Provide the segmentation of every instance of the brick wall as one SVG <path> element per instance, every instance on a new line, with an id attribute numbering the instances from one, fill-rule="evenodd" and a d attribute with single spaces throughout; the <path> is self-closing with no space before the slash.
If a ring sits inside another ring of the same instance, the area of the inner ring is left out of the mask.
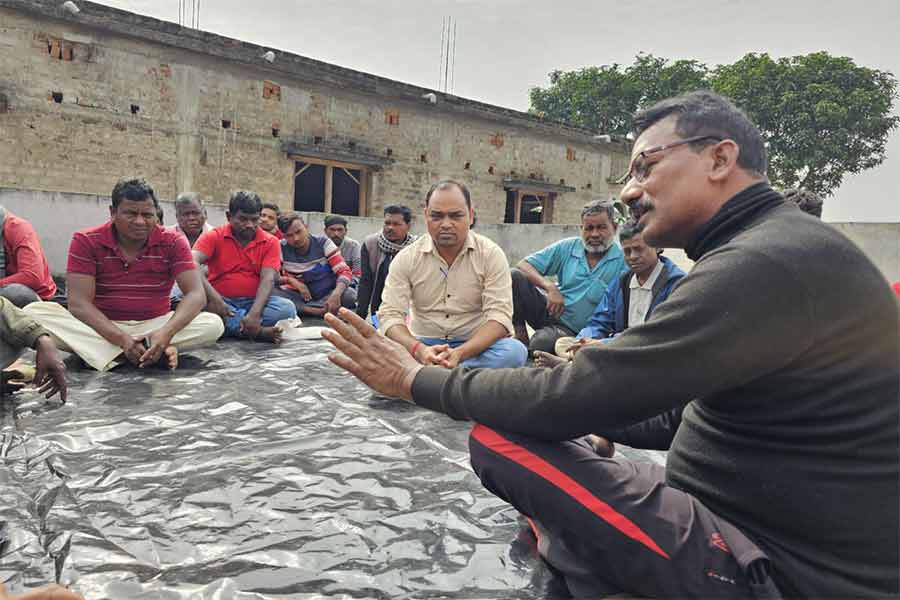
<path id="1" fill-rule="evenodd" d="M 607 198 L 617 190 L 607 180 L 628 158 L 623 145 L 598 143 L 582 132 L 539 123 L 527 115 L 448 96 L 431 105 L 410 86 L 331 66 L 293 67 L 278 73 L 267 67 L 246 64 L 258 50 L 240 42 L 196 31 L 205 41 L 186 48 L 157 41 L 178 27 L 84 2 L 82 21 L 91 26 L 57 15 L 51 18 L 9 8 L 17 2 L 0 1 L 0 99 L 0 187 L 108 195 L 116 179 L 125 174 L 143 174 L 165 199 L 193 189 L 223 204 L 232 190 L 248 188 L 285 208 L 292 208 L 294 162 L 281 147 L 284 140 L 315 141 L 333 148 L 357 147 L 390 160 L 370 177 L 369 214 L 378 215 L 385 204 L 419 205 L 428 186 L 438 178 L 454 177 L 470 185 L 481 222 L 503 222 L 506 197 L 504 177 L 529 178 L 576 188 L 559 196 L 554 211 L 554 223 L 577 223 L 581 205 L 595 197 Z M 213 54 L 230 52 L 231 47 L 241 47 L 248 56 L 234 61 Z M 365 79 L 364 93 L 341 83 L 339 77 Z M 121 22 L 125 14 L 132 36 L 109 30 Z M 50 3 L 34 0 L 33 8 Z"/>

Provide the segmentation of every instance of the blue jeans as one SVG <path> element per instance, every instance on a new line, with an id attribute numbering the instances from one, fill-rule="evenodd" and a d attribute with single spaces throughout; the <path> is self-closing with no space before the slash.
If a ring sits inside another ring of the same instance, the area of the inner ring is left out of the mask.
<path id="1" fill-rule="evenodd" d="M 465 360 L 460 365 L 469 368 L 517 368 L 525 365 L 528 351 L 522 343 L 513 338 L 501 338 L 479 355 Z M 440 338 L 417 337 L 421 342 L 428 346 L 447 344 L 453 349 L 468 341 L 463 339 L 451 340 L 445 340 Z"/>
<path id="2" fill-rule="evenodd" d="M 285 319 L 291 319 L 297 316 L 296 308 L 290 300 L 272 295 L 269 299 L 264 308 L 261 321 L 264 327 L 274 326 L 278 321 Z M 235 337 L 240 335 L 240 321 L 249 311 L 253 304 L 255 299 L 251 297 L 223 297 L 224 302 L 234 314 L 225 321 L 225 335 Z"/>

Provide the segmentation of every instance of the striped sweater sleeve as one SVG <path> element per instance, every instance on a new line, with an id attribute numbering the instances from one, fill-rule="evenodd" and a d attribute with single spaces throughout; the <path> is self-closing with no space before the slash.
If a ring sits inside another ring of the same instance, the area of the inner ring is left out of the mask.
<path id="1" fill-rule="evenodd" d="M 326 238 L 324 246 L 324 254 L 328 263 L 337 277 L 338 281 L 343 280 L 348 287 L 352 282 L 352 271 L 343 258 L 338 247 L 330 239 Z"/>

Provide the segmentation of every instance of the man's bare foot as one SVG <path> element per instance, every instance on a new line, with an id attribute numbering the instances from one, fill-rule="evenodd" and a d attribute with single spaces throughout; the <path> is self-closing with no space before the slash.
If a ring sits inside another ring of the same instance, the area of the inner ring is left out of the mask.
<path id="1" fill-rule="evenodd" d="M 164 351 L 159 363 L 171 370 L 177 369 L 178 365 L 178 353 L 177 348 L 173 345 L 169 345 Z"/>
<path id="2" fill-rule="evenodd" d="M 255 339 L 259 341 L 268 341 L 276 345 L 282 343 L 283 333 L 282 328 L 275 326 L 269 327 L 262 327 L 259 335 Z"/>
<path id="3" fill-rule="evenodd" d="M 534 362 L 535 366 L 539 367 L 552 368 L 562 364 L 569 362 L 568 360 L 546 352 L 540 351 L 535 351 L 533 354 Z"/>

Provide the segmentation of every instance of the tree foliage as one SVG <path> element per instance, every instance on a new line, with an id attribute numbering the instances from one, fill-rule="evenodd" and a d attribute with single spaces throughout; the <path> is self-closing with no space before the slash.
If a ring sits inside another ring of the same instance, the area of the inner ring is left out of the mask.
<path id="1" fill-rule="evenodd" d="M 844 175 L 871 168 L 883 162 L 888 135 L 897 127 L 900 117 L 890 114 L 898 91 L 893 74 L 856 65 L 852 59 L 818 52 L 807 55 L 774 59 L 766 54 L 748 54 L 734 63 L 711 69 L 696 60 L 671 60 L 640 53 L 631 66 L 623 67 L 618 64 L 550 74 L 550 87 L 530 90 L 531 112 L 574 126 L 602 133 L 623 135 L 628 133 L 633 112 L 664 98 L 699 89 L 712 89 L 730 98 L 747 112 L 760 129 L 769 151 L 769 176 L 773 184 L 782 187 L 802 187 L 826 196 L 839 186 Z"/>
<path id="2" fill-rule="evenodd" d="M 881 164 L 885 157 L 885 148 L 888 136 L 900 119 L 890 114 L 896 94 L 896 81 L 891 74 L 855 65 L 851 58 L 830 56 L 824 52 L 775 60 L 765 54 L 748 54 L 733 64 L 717 67 L 712 78 L 712 89 L 730 98 L 747 112 L 760 129 L 769 151 L 769 177 L 781 187 L 800 187 L 827 196 L 839 186 L 845 173 L 857 173 Z"/>

